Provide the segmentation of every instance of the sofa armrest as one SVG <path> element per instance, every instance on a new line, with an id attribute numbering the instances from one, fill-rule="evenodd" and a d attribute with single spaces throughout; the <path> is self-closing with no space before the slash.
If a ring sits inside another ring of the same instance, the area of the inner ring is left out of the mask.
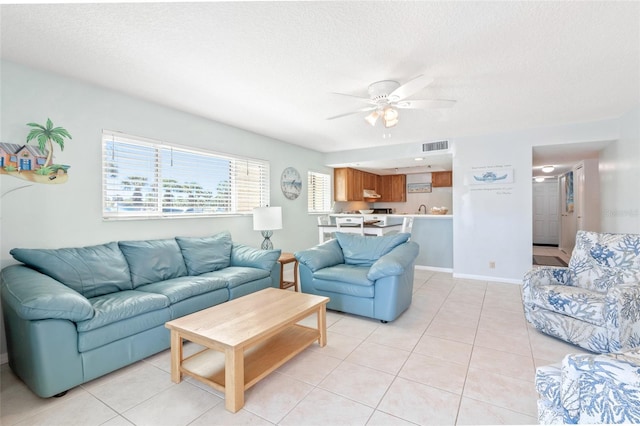
<path id="1" fill-rule="evenodd" d="M 75 322 L 91 319 L 95 313 L 89 301 L 79 293 L 50 277 L 23 265 L 13 265 L 4 268 L 0 274 L 1 297 L 16 313 L 19 317 L 26 320 L 63 319 Z"/>
<path id="2" fill-rule="evenodd" d="M 623 284 L 614 286 L 607 291 L 606 300 L 606 310 L 605 317 L 607 332 L 609 340 L 609 352 L 616 352 L 640 346 L 640 284 Z"/>
<path id="3" fill-rule="evenodd" d="M 406 268 L 412 264 L 418 255 L 419 249 L 418 244 L 410 240 L 409 242 L 399 245 L 386 254 L 380 257 L 370 268 L 367 277 L 370 281 L 375 281 L 383 277 L 400 275 L 404 273 Z"/>
<path id="4" fill-rule="evenodd" d="M 640 347 L 624 353 L 618 354 L 592 355 L 588 354 L 570 354 L 563 359 L 562 368 L 561 402 L 565 411 L 565 423 L 572 423 L 605 424 L 618 423 L 640 423 Z"/>
<path id="5" fill-rule="evenodd" d="M 305 250 L 299 251 L 294 254 L 299 263 L 308 267 L 313 272 L 317 271 L 317 270 L 344 263 L 344 258 L 341 247 L 335 238 L 317 246 Z"/>
<path id="6" fill-rule="evenodd" d="M 230 266 L 236 266 L 251 267 L 271 271 L 281 254 L 281 249 L 265 250 L 255 248 L 241 244 L 234 243 L 231 251 Z"/>

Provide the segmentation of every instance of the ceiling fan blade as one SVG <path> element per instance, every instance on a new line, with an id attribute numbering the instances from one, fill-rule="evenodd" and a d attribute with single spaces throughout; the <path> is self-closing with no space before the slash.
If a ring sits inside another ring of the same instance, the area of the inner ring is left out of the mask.
<path id="1" fill-rule="evenodd" d="M 455 105 L 456 101 L 455 100 L 437 99 L 432 100 L 406 100 L 395 103 L 394 106 L 401 109 L 418 109 L 441 108 L 449 108 Z"/>
<path id="2" fill-rule="evenodd" d="M 406 83 L 402 85 L 389 94 L 388 98 L 393 102 L 396 101 L 401 100 L 412 95 L 433 82 L 433 79 L 423 75 L 419 75 Z"/>
<path id="3" fill-rule="evenodd" d="M 355 95 L 348 94 L 335 92 L 331 92 L 332 94 L 349 97 L 354 98 L 366 103 L 372 103 L 371 99 L 367 97 L 363 97 Z"/>
<path id="4" fill-rule="evenodd" d="M 331 120 L 344 117 L 347 116 L 357 114 L 363 112 L 371 111 L 377 109 L 377 106 L 370 106 L 372 107 L 361 108 L 361 109 L 338 115 L 327 118 L 327 120 Z"/>

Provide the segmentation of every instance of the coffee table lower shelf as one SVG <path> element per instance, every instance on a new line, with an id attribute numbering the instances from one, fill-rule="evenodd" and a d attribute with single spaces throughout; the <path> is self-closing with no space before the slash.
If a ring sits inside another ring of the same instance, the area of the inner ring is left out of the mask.
<path id="1" fill-rule="evenodd" d="M 248 348 L 244 352 L 244 390 L 248 389 L 289 360 L 320 339 L 319 330 L 296 324 L 285 329 L 273 336 Z M 183 360 L 179 371 L 208 385 L 221 392 L 225 392 L 225 353 L 214 349 L 205 349 Z"/>

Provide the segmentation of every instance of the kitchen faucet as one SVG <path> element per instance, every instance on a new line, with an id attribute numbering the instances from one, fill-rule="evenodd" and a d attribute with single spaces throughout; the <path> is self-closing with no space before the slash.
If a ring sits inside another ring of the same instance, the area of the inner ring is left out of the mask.
<path id="1" fill-rule="evenodd" d="M 418 213 L 420 213 L 422 208 L 424 207 L 424 214 L 427 214 L 427 209 L 426 205 L 422 204 L 419 206 Z"/>

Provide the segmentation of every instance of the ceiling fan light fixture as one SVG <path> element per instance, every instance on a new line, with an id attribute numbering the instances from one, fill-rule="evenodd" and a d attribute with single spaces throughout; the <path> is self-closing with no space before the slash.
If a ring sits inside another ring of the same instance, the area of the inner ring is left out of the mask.
<path id="1" fill-rule="evenodd" d="M 555 168 L 554 167 L 553 165 L 544 165 L 541 170 L 545 173 L 549 173 L 553 172 Z"/>
<path id="2" fill-rule="evenodd" d="M 392 127 L 398 124 L 398 111 L 390 107 L 388 107 L 384 109 L 383 114 L 383 119 L 385 127 L 388 128 Z"/>
<path id="3" fill-rule="evenodd" d="M 365 119 L 371 126 L 375 126 L 376 123 L 381 114 L 378 110 L 374 111 L 372 113 L 365 117 Z"/>

